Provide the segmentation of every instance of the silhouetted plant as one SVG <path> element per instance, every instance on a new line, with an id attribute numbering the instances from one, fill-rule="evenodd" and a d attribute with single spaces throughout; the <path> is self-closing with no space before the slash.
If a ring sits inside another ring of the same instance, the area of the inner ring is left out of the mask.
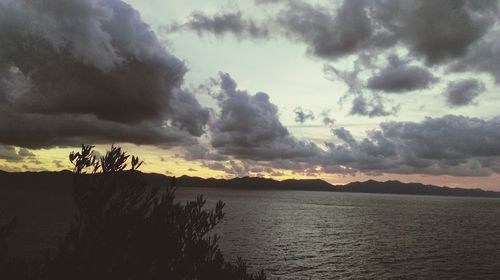
<path id="1" fill-rule="evenodd" d="M 221 221 L 224 215 L 222 211 L 224 205 L 220 200 L 213 210 L 204 210 L 205 200 L 200 196 L 195 200 L 182 205 L 174 201 L 174 186 L 169 186 L 164 189 L 149 187 L 143 182 L 137 169 L 142 163 L 137 157 L 132 157 L 130 166 L 127 170 L 129 156 L 118 147 L 113 146 L 100 161 L 93 154 L 93 146 L 83 146 L 80 152 L 70 154 L 70 160 L 74 165 L 74 196 L 77 208 L 75 220 L 60 247 L 55 257 L 47 261 L 43 270 L 43 279 L 265 279 L 264 273 L 253 275 L 248 273 L 245 263 L 239 259 L 235 265 L 225 261 L 217 245 L 219 237 L 208 233 Z"/>
<path id="2" fill-rule="evenodd" d="M 181 204 L 175 201 L 173 184 L 164 188 L 150 187 L 141 180 L 140 174 L 137 170 L 143 162 L 133 155 L 127 170 L 129 156 L 118 147 L 113 147 L 99 160 L 93 153 L 94 146 L 82 146 L 81 151 L 68 155 L 74 166 L 74 196 L 77 212 L 68 232 L 54 256 L 46 258 L 43 262 L 31 263 L 9 260 L 7 253 L 7 237 L 15 226 L 15 220 L 0 228 L 0 279 L 28 279 L 32 280 L 83 279 L 221 279 L 259 280 L 267 278 L 263 272 L 254 275 L 248 272 L 246 264 L 240 259 L 235 263 L 226 262 L 217 245 L 219 239 L 217 235 L 208 235 L 224 216 L 222 210 L 224 205 L 220 200 L 212 210 L 204 210 L 205 200 L 199 195 L 196 200 Z"/>

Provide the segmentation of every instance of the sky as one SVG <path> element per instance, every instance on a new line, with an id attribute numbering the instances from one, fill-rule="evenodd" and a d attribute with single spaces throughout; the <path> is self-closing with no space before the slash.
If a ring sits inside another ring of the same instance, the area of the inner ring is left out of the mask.
<path id="1" fill-rule="evenodd" d="M 103 154 L 113 143 L 144 159 L 143 171 L 165 174 L 223 178 L 258 176 L 278 179 L 299 178 L 321 178 L 334 184 L 368 180 L 396 180 L 457 187 L 500 190 L 500 1 L 351 0 L 347 1 L 227 0 L 40 0 L 0 0 L 0 171 L 32 171 L 72 169 L 67 155 L 82 143 L 96 145 L 97 154 Z"/>

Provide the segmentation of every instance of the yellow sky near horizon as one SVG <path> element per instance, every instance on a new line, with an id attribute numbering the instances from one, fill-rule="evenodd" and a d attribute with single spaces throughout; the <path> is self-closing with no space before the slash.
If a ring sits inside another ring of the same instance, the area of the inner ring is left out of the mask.
<path id="1" fill-rule="evenodd" d="M 273 169 L 274 175 L 268 172 L 250 173 L 250 176 L 266 177 L 278 180 L 293 179 L 308 179 L 319 178 L 336 185 L 341 185 L 356 181 L 364 181 L 372 179 L 379 181 L 397 180 L 406 183 L 415 182 L 440 186 L 467 188 L 478 188 L 489 190 L 500 191 L 500 174 L 494 174 L 479 177 L 469 176 L 432 175 L 420 174 L 363 174 L 359 172 L 354 175 L 325 173 L 320 171 L 314 174 L 297 172 L 281 169 Z M 186 175 L 207 178 L 232 178 L 238 176 L 219 170 L 214 170 L 204 166 L 201 161 L 189 161 L 179 156 L 179 148 L 167 149 L 162 149 L 152 146 L 141 146 L 130 144 L 118 144 L 129 154 L 139 156 L 144 162 L 140 169 L 144 172 L 178 176 Z M 36 156 L 26 158 L 18 162 L 10 162 L 0 158 L 0 170 L 12 172 L 31 171 L 56 171 L 73 168 L 67 156 L 72 151 L 78 151 L 80 147 L 72 147 L 29 150 Z M 111 145 L 96 145 L 95 150 L 102 155 Z"/>

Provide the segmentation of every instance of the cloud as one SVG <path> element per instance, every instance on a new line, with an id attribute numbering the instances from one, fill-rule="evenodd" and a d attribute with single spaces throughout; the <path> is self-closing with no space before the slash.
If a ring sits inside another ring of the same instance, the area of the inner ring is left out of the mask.
<path id="1" fill-rule="evenodd" d="M 258 4 L 262 4 L 277 3 L 282 2 L 287 0 L 255 0 L 255 3 Z"/>
<path id="2" fill-rule="evenodd" d="M 36 156 L 32 152 L 24 148 L 19 148 L 17 149 L 13 146 L 0 145 L 0 159 L 3 159 L 9 162 L 18 162 L 23 160 L 26 158 L 33 158 Z"/>
<path id="3" fill-rule="evenodd" d="M 220 162 L 205 162 L 204 165 L 208 168 L 214 170 L 224 171 L 227 175 L 232 176 L 241 177 L 245 176 L 249 176 L 250 172 L 254 172 L 253 168 L 250 163 L 244 160 L 234 161 L 236 160 L 229 160 L 224 164 Z"/>
<path id="4" fill-rule="evenodd" d="M 283 9 L 278 15 L 278 22 L 285 30 L 285 34 L 289 37 L 304 42 L 308 45 L 308 52 L 321 58 L 333 59 L 353 53 L 363 48 L 367 45 L 374 35 L 374 31 L 367 13 L 365 1 L 351 0 L 353 1 L 345 1 L 337 10 L 335 14 L 331 12 L 329 8 L 319 6 L 315 6 L 304 2 L 294 1 L 289 2 L 287 8 Z"/>
<path id="5" fill-rule="evenodd" d="M 23 148 L 19 148 L 17 149 L 13 146 L 4 145 L 0 145 L 0 159 L 4 159 L 8 162 L 17 162 L 22 161 L 26 158 L 30 158 L 34 159 L 35 155 L 30 151 L 27 149 Z"/>
<path id="6" fill-rule="evenodd" d="M 485 176 L 495 172 L 499 173 L 500 155 L 500 118 L 498 117 L 488 120 L 452 115 L 448 115 L 440 118 L 427 118 L 421 122 L 398 122 L 394 121 L 381 123 L 380 129 L 369 132 L 368 137 L 359 141 L 354 139 L 350 133 L 344 129 L 336 129 L 332 132 L 341 140 L 343 144 L 328 143 L 328 150 L 323 162 L 324 167 L 339 165 L 363 172 L 402 173 L 414 173 L 439 175 L 443 174 L 461 176 Z"/>
<path id="7" fill-rule="evenodd" d="M 132 142 L 138 144 L 157 144 L 167 146 L 172 144 L 193 143 L 192 136 L 200 136 L 208 119 L 208 113 L 189 92 L 180 89 L 186 69 L 184 63 L 165 50 L 147 24 L 142 21 L 138 12 L 121 0 L 99 1 L 47 1 L 20 1 L 0 0 L 0 29 L 2 40 L 0 74 L 0 143 L 37 148 L 58 145 L 71 145 L 77 142 Z"/>
<path id="8" fill-rule="evenodd" d="M 406 122 L 390 121 L 381 123 L 378 129 L 368 131 L 366 137 L 357 139 L 346 128 L 340 127 L 331 130 L 337 141 L 326 141 L 324 149 L 319 149 L 307 157 L 292 158 L 294 157 L 261 156 L 245 157 L 246 153 L 235 153 L 236 158 L 219 161 L 211 159 L 203 161 L 204 166 L 214 170 L 220 170 L 232 175 L 243 176 L 255 174 L 270 174 L 276 170 L 289 170 L 296 174 L 302 174 L 313 176 L 323 173 L 327 173 L 343 175 L 353 175 L 359 173 L 370 175 L 393 174 L 415 174 L 469 176 L 487 176 L 493 173 L 500 173 L 500 117 L 493 118 L 488 120 L 452 115 L 437 118 L 426 117 L 422 122 Z M 252 150 L 259 154 L 263 149 L 257 148 Z"/>
<path id="9" fill-rule="evenodd" d="M 335 123 L 335 119 L 334 118 L 330 116 L 331 110 L 323 110 L 320 114 L 322 118 L 322 123 L 326 126 L 332 127 Z"/>
<path id="10" fill-rule="evenodd" d="M 377 90 L 389 93 L 400 93 L 428 88 L 438 80 L 426 69 L 421 67 L 408 65 L 406 62 L 400 61 L 398 57 L 394 56 L 390 56 L 388 59 L 388 63 L 387 67 L 379 71 L 367 81 L 367 87 L 373 90 Z"/>
<path id="11" fill-rule="evenodd" d="M 264 38 L 268 37 L 269 33 L 268 29 L 258 24 L 254 20 L 248 19 L 244 19 L 241 12 L 237 12 L 221 13 L 210 16 L 204 14 L 200 12 L 193 12 L 187 22 L 181 23 L 175 23 L 163 29 L 169 32 L 177 32 L 183 30 L 191 30 L 196 32 L 200 37 L 205 33 L 210 33 L 219 36 L 229 33 L 234 35 L 238 38 L 248 37 L 257 38 Z"/>
<path id="12" fill-rule="evenodd" d="M 0 159 L 3 159 L 9 161 L 20 161 L 23 157 L 20 155 L 18 153 L 14 147 L 12 146 L 6 146 L 0 145 Z"/>
<path id="13" fill-rule="evenodd" d="M 295 116 L 295 120 L 297 123 L 301 123 L 301 124 L 307 121 L 308 120 L 314 120 L 315 118 L 314 114 L 309 110 L 303 111 L 305 110 L 300 107 L 296 107 L 294 110 Z"/>
<path id="14" fill-rule="evenodd" d="M 20 114 L 14 111 L 5 110 L 4 112 L 0 112 L 0 142 L 10 145 L 32 148 L 37 148 L 59 146 L 73 146 L 83 143 L 104 144 L 112 142 L 130 142 L 138 144 L 144 144 L 157 145 L 161 147 L 169 147 L 173 145 L 182 145 L 193 144 L 197 141 L 185 131 L 175 127 L 171 127 L 163 126 L 162 122 L 151 122 L 146 121 L 133 124 L 119 123 L 111 121 L 100 120 L 94 116 L 80 115 L 65 115 L 55 116 L 43 114 Z"/>
<path id="15" fill-rule="evenodd" d="M 349 114 L 354 115 L 358 115 L 372 117 L 379 117 L 393 115 L 397 113 L 400 107 L 394 107 L 391 109 L 387 109 L 383 103 L 382 98 L 377 95 L 373 95 L 372 99 L 367 99 L 364 95 L 359 95 L 354 98 L 351 109 L 350 108 Z"/>
<path id="16" fill-rule="evenodd" d="M 500 67 L 497 66 L 500 65 L 500 44 L 498 40 L 500 36 L 500 28 L 498 25 L 495 30 L 491 32 L 470 49 L 466 56 L 462 59 L 457 61 L 450 66 L 450 71 L 467 71 L 469 70 L 490 73 L 493 77 L 496 84 L 500 84 Z"/>
<path id="17" fill-rule="evenodd" d="M 19 148 L 18 155 L 22 157 L 35 157 L 35 154 L 28 150 L 29 149 L 23 148 Z"/>
<path id="18" fill-rule="evenodd" d="M 352 146 L 351 147 L 356 145 L 356 141 L 350 132 L 346 129 L 342 127 L 340 128 L 332 129 L 332 133 L 339 139 L 346 143 L 348 146 Z"/>
<path id="19" fill-rule="evenodd" d="M 410 0 L 412 1 L 383 0 L 381 1 L 373 1 L 372 15 L 376 23 L 380 24 L 407 46 L 414 55 L 424 57 L 428 64 L 435 64 L 464 56 L 470 47 L 490 29 L 495 20 L 495 15 L 498 11 L 498 3 L 494 1 L 456 1 L 452 0 L 440 1 Z"/>
<path id="20" fill-rule="evenodd" d="M 259 160 L 271 160 L 275 159 L 304 158 L 315 156 L 320 152 L 315 144 L 297 139 L 291 135 L 278 118 L 278 108 L 270 102 L 269 96 L 265 93 L 261 92 L 251 95 L 245 91 L 237 89 L 236 83 L 227 73 L 220 73 L 218 84 L 220 91 L 217 98 L 220 110 L 214 122 L 210 124 L 211 146 L 220 153 L 226 155 L 236 156 L 240 158 Z"/>
<path id="21" fill-rule="evenodd" d="M 66 166 L 61 162 L 63 161 L 57 160 L 53 160 L 54 165 L 58 168 L 63 168 Z"/>
<path id="22" fill-rule="evenodd" d="M 475 79 L 467 79 L 463 80 L 455 81 L 449 83 L 444 93 L 447 103 L 450 107 L 454 107 L 465 106 L 472 104 L 475 99 L 485 90 L 484 84 L 480 81 Z"/>
<path id="23" fill-rule="evenodd" d="M 341 105 L 346 100 L 352 97 L 351 108 L 349 112 L 350 115 L 356 115 L 372 117 L 378 117 L 394 115 L 398 112 L 400 106 L 394 106 L 388 109 L 384 102 L 384 98 L 377 93 L 374 92 L 366 93 L 363 81 L 359 77 L 363 67 L 363 57 L 356 59 L 354 66 L 354 70 L 351 71 L 347 70 L 340 70 L 330 65 L 324 65 L 324 73 L 328 76 L 329 79 L 334 80 L 338 79 L 344 82 L 348 86 L 348 90 L 340 100 Z"/>
<path id="24" fill-rule="evenodd" d="M 302 41 L 308 45 L 308 52 L 323 58 L 334 59 L 361 51 L 366 50 L 374 51 L 395 46 L 398 42 L 407 47 L 414 55 L 423 57 L 428 64 L 434 64 L 465 55 L 470 46 L 482 37 L 493 25 L 498 8 L 498 4 L 494 1 L 436 1 L 413 0 L 404 2 L 393 0 L 365 1 L 344 1 L 337 7 L 314 5 L 296 1 L 289 1 L 279 14 L 278 21 L 284 29 L 287 36 Z"/>
<path id="25" fill-rule="evenodd" d="M 187 160 L 201 160 L 222 161 L 226 160 L 229 158 L 227 156 L 221 155 L 214 151 L 212 151 L 207 147 L 203 145 L 193 145 L 186 148 L 184 153 L 183 158 Z"/>

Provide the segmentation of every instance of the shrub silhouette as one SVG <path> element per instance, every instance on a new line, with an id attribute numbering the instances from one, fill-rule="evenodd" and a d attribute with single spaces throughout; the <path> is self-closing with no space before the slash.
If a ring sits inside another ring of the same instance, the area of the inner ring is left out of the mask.
<path id="1" fill-rule="evenodd" d="M 205 210 L 205 200 L 199 195 L 196 200 L 181 204 L 175 201 L 173 184 L 165 188 L 151 187 L 141 180 L 140 174 L 137 170 L 142 163 L 137 157 L 127 155 L 121 148 L 112 146 L 103 158 L 97 159 L 93 154 L 93 146 L 82 146 L 81 152 L 72 152 L 69 157 L 74 166 L 74 197 L 77 210 L 75 219 L 55 255 L 45 260 L 42 265 L 36 266 L 38 273 L 32 279 L 196 279 L 266 279 L 263 272 L 254 275 L 248 272 L 245 263 L 240 259 L 235 263 L 226 262 L 218 246 L 219 237 L 209 233 L 224 218 L 223 209 L 224 205 L 220 200 L 213 210 Z M 0 239 L 3 233 L 4 229 L 0 227 Z"/>

